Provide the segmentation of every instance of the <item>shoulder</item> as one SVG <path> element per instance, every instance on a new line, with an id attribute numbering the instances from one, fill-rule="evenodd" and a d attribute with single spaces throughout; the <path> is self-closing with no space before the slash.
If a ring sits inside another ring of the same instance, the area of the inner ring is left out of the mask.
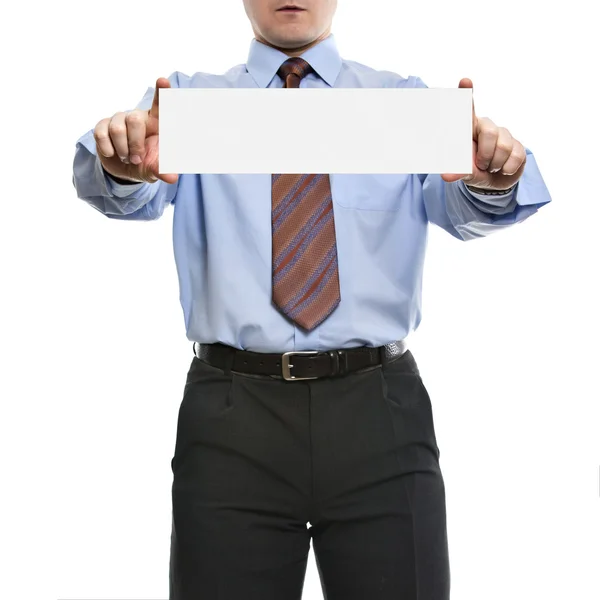
<path id="1" fill-rule="evenodd" d="M 390 88 L 426 88 L 427 86 L 420 77 L 413 75 L 405 77 L 397 73 L 387 70 L 379 70 L 355 61 L 343 59 L 340 75 L 347 81 L 351 81 L 352 85 L 343 84 L 343 87 Z M 238 64 L 222 74 L 215 74 L 203 72 L 196 72 L 190 75 L 176 70 L 168 76 L 172 88 L 216 88 L 237 87 L 246 75 L 246 68 L 244 64 Z"/>
<path id="2" fill-rule="evenodd" d="M 241 76 L 246 73 L 245 65 L 241 64 L 231 68 L 223 74 L 215 74 L 203 72 L 196 72 L 190 75 L 177 71 L 171 73 L 168 78 L 173 88 L 214 88 L 235 87 Z"/>
<path id="3" fill-rule="evenodd" d="M 427 86 L 420 77 L 412 75 L 406 77 L 388 70 L 379 70 L 360 63 L 356 61 L 343 59 L 342 64 L 342 71 L 344 75 L 352 77 L 361 84 L 359 87 L 408 88 L 426 88 Z"/>

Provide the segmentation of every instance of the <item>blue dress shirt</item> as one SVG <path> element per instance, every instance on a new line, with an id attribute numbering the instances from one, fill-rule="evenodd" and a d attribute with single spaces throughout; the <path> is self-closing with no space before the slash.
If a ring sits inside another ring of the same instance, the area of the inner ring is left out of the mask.
<path id="1" fill-rule="evenodd" d="M 174 185 L 163 182 L 120 185 L 104 172 L 97 157 L 92 128 L 77 141 L 73 166 L 73 181 L 78 197 L 111 219 L 152 220 L 160 217 L 168 205 L 173 204 L 173 244 L 187 338 L 201 343 L 221 342 L 238 348 L 264 352 L 334 349 L 365 345 L 377 346 L 407 337 L 421 322 L 421 290 L 428 224 L 432 222 L 460 240 L 471 240 L 523 221 L 551 200 L 534 158 L 528 148 L 525 170 L 515 190 L 502 196 L 472 195 L 462 181 L 446 183 L 439 174 L 330 174 L 338 251 L 341 303 L 326 321 L 309 333 L 296 326 L 274 307 L 271 296 L 271 174 L 182 174 Z M 301 81 L 301 87 L 375 88 L 380 87 L 427 87 L 419 77 L 404 77 L 340 58 L 333 35 L 301 55 L 316 70 Z M 221 76 L 197 72 L 191 77 L 177 71 L 168 77 L 172 88 L 206 87 L 284 87 L 276 71 L 288 57 L 279 51 L 252 39 L 247 63 L 236 66 Z M 150 109 L 155 89 L 150 86 L 136 108 Z"/>

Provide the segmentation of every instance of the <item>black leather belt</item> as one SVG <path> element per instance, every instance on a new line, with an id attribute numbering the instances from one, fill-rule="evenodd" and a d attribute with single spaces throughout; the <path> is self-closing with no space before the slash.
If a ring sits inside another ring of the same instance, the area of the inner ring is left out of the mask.
<path id="1" fill-rule="evenodd" d="M 339 376 L 370 367 L 374 367 L 396 359 L 406 351 L 407 347 L 405 341 L 398 341 L 377 348 L 364 347 L 327 351 L 294 351 L 281 354 L 261 353 L 238 349 L 222 344 L 201 344 L 193 342 L 194 353 L 197 358 L 211 365 L 226 371 L 232 370 L 240 373 L 281 377 L 286 380 L 293 381 Z"/>

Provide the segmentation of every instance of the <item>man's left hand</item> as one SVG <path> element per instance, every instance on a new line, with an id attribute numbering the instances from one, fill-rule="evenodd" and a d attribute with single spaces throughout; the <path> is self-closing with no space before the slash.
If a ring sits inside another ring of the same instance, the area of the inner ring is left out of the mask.
<path id="1" fill-rule="evenodd" d="M 526 154 L 525 147 L 518 140 L 514 139 L 506 128 L 499 127 L 487 117 L 477 118 L 473 102 L 473 170 L 471 174 L 464 175 L 456 174 L 443 174 L 442 179 L 447 182 L 452 182 L 462 179 L 467 185 L 486 190 L 503 190 L 511 188 L 520 178 L 524 170 L 526 161 Z M 459 88 L 474 88 L 471 80 L 464 77 L 459 84 Z"/>

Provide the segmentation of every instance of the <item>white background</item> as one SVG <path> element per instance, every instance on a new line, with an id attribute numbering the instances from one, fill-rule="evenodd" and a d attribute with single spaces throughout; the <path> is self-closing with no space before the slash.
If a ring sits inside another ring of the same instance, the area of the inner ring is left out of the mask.
<path id="1" fill-rule="evenodd" d="M 164 599 L 168 596 L 171 472 L 177 414 L 192 350 L 185 336 L 171 243 L 172 208 L 157 222 L 138 223 L 109 220 L 77 198 L 71 180 L 75 141 L 102 118 L 134 107 L 157 78 L 175 71 L 221 73 L 245 60 L 252 34 L 240 1 L 35 2 L 3 11 L 2 66 L 2 261 L 0 458 L 1 462 L 0 597 L 12 599 Z M 462 243 L 432 228 L 426 268 L 423 324 L 410 343 L 430 393 L 446 483 L 453 598 L 462 600 L 552 598 L 598 599 L 600 593 L 599 442 L 597 243 L 600 191 L 598 181 L 597 56 L 590 2 L 579 0 L 566 4 L 524 0 L 488 4 L 475 0 L 417 2 L 341 0 L 334 29 L 342 57 L 405 75 L 419 75 L 430 87 L 453 87 L 465 76 L 473 79 L 476 111 L 503 126 L 533 151 L 554 201 L 527 222 L 483 240 Z M 311 549 L 303 600 L 323 598 Z"/>

